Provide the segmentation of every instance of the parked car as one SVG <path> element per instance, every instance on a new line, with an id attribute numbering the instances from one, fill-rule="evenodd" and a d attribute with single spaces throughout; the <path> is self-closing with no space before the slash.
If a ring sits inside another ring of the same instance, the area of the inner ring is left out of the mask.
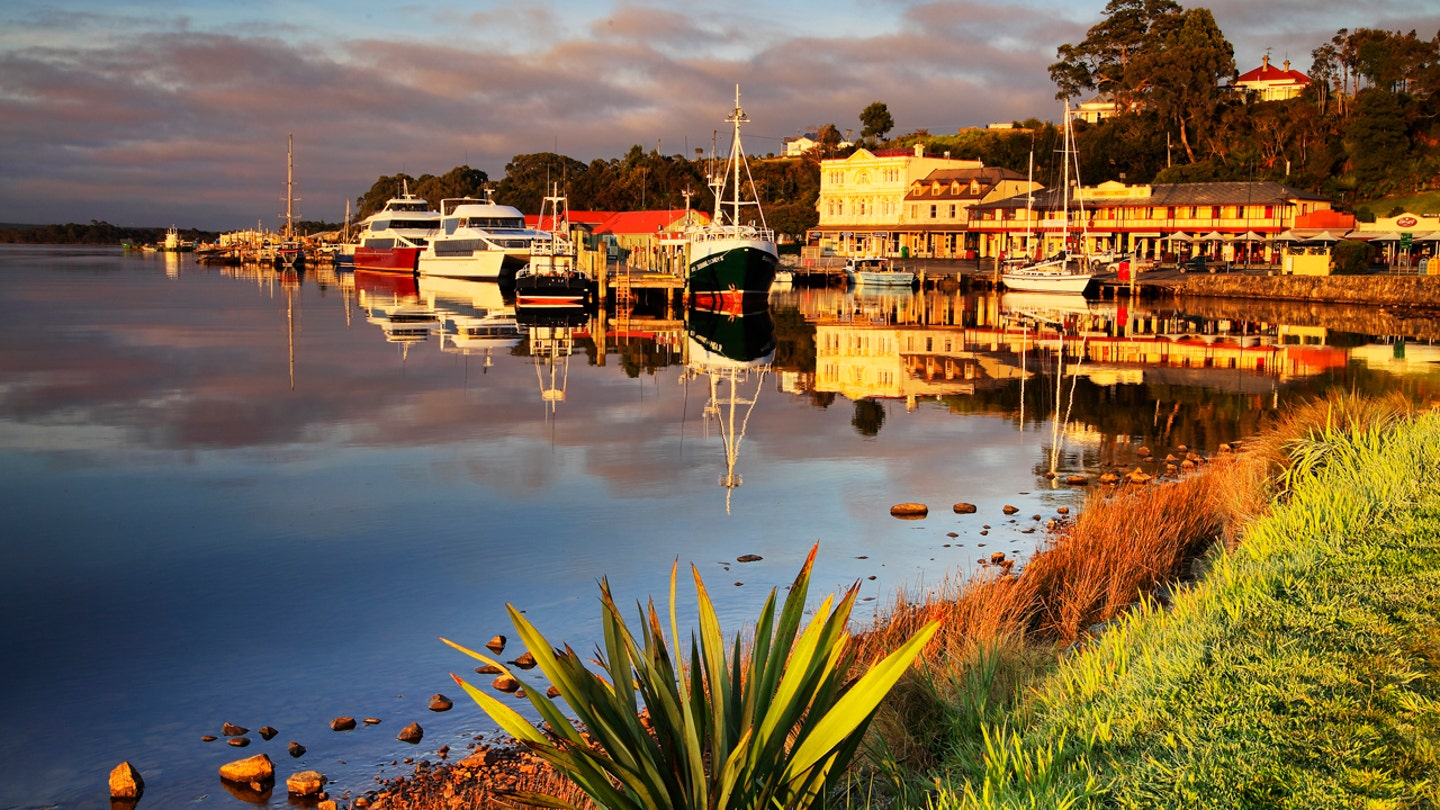
<path id="1" fill-rule="evenodd" d="M 1194 272 L 1207 272 L 1211 273 L 1222 272 L 1229 272 L 1230 267 L 1228 262 L 1221 260 L 1212 260 L 1202 254 L 1182 261 L 1178 265 L 1179 273 Z"/>

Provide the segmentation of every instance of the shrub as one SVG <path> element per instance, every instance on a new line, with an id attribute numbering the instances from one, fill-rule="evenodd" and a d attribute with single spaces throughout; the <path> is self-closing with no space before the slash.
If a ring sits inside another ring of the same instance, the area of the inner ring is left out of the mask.
<path id="1" fill-rule="evenodd" d="M 748 657 L 738 634 L 727 651 L 717 617 L 697 569 L 691 566 L 700 618 L 686 659 L 676 659 L 671 650 L 679 646 L 675 593 L 677 565 L 671 568 L 668 640 L 653 601 L 642 611 L 638 635 L 624 621 L 605 580 L 601 584 L 604 649 L 596 652 L 597 663 L 609 677 L 591 671 L 572 649 L 556 650 L 514 606 L 506 606 L 520 638 L 585 730 L 576 727 L 547 696 L 528 688 L 525 695 L 550 729 L 548 735 L 493 697 L 456 677 L 457 681 L 504 730 L 560 770 L 599 805 L 610 810 L 676 808 L 805 808 L 822 805 L 855 754 L 880 702 L 935 633 L 939 623 L 931 621 L 857 679 L 853 674 L 857 661 L 846 627 L 859 590 L 857 582 L 836 601 L 831 594 L 817 607 L 809 625 L 800 630 L 816 548 L 812 548 L 777 617 L 775 589 L 771 591 L 752 634 Z M 516 797 L 541 806 L 571 807 L 556 797 L 517 792 Z M 443 639 L 464 653 L 513 675 L 501 662 Z"/>
<path id="2" fill-rule="evenodd" d="M 1338 243 L 1333 247 L 1331 262 L 1333 275 L 1356 275 L 1368 272 L 1372 259 L 1374 251 L 1372 246 L 1366 242 L 1355 240 L 1346 240 Z"/>

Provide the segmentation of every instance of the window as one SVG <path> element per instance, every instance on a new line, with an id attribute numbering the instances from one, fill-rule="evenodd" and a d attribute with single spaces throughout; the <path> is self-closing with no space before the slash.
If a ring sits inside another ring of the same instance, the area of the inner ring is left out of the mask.
<path id="1" fill-rule="evenodd" d="M 949 207 L 949 218 L 953 220 L 956 218 L 957 208 L 955 204 L 951 204 Z"/>
<path id="2" fill-rule="evenodd" d="M 937 216 L 937 212 L 938 206 L 933 204 L 930 207 L 930 218 L 934 220 Z"/>

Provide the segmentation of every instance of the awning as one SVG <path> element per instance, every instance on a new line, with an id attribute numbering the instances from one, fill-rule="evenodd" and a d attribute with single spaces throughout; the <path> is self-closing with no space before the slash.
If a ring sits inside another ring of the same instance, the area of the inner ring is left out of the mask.
<path id="1" fill-rule="evenodd" d="M 1204 241 L 1222 241 L 1226 237 L 1217 231 L 1213 231 L 1199 238 Z"/>
<path id="2" fill-rule="evenodd" d="M 1388 232 L 1353 230 L 1346 235 L 1346 238 L 1373 241 L 1400 241 L 1402 237 L 1399 233 Z"/>
<path id="3" fill-rule="evenodd" d="M 1266 241 L 1266 237 L 1254 231 L 1249 231 L 1244 234 L 1235 238 L 1239 241 L 1252 242 L 1261 242 Z"/>

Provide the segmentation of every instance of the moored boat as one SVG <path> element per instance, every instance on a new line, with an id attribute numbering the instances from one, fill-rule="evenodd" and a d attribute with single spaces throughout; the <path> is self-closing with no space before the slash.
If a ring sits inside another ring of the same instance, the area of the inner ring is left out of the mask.
<path id="1" fill-rule="evenodd" d="M 598 286 L 593 276 L 577 267 L 575 242 L 571 239 L 568 206 L 565 198 L 552 190 L 552 195 L 544 199 L 537 230 L 546 236 L 532 242 L 529 265 L 517 272 L 514 282 L 516 310 L 531 308 L 586 308 L 596 305 L 598 298 Z"/>
<path id="2" fill-rule="evenodd" d="M 418 257 L 417 269 L 421 274 L 489 281 L 508 282 L 529 262 L 532 244 L 549 235 L 526 227 L 523 214 L 512 206 L 498 204 L 489 199 L 459 198 L 442 200 L 438 230 L 431 235 Z"/>
<path id="3" fill-rule="evenodd" d="M 1089 285 L 1094 275 L 1089 262 L 1071 248 L 1070 227 L 1070 185 L 1072 172 L 1078 188 L 1078 169 L 1076 165 L 1070 109 L 1067 101 L 1064 108 L 1064 140 L 1061 176 L 1062 202 L 1059 226 L 1061 250 L 1041 260 L 1002 269 L 1001 279 L 1005 287 L 1014 291 L 1060 293 L 1083 293 Z"/>
<path id="4" fill-rule="evenodd" d="M 891 259 L 876 257 L 856 257 L 847 262 L 844 271 L 848 280 L 857 287 L 882 288 L 896 289 L 901 288 L 913 288 L 917 282 L 917 276 L 912 270 L 895 267 Z"/>
<path id="5" fill-rule="evenodd" d="M 358 269 L 380 272 L 413 273 L 417 270 L 419 255 L 436 231 L 439 224 L 440 214 L 430 208 L 429 203 L 409 193 L 408 183 L 404 183 L 401 195 L 387 201 L 381 211 L 366 218 L 361 224 L 360 240 L 353 253 L 353 266 Z"/>
<path id="6" fill-rule="evenodd" d="M 710 223 L 691 227 L 686 232 L 689 249 L 689 272 L 687 285 L 692 302 L 715 307 L 719 300 L 750 296 L 767 296 L 776 274 L 778 255 L 773 232 L 766 226 L 752 178 L 750 182 L 750 200 L 742 200 L 741 176 L 750 177 L 740 137 L 740 125 L 749 121 L 740 105 L 739 88 L 737 84 L 734 109 L 726 121 L 734 126 L 730 156 L 723 172 L 712 172 L 710 184 L 715 196 L 715 214 Z M 752 223 L 742 222 L 741 209 L 752 205 L 757 212 Z"/>

